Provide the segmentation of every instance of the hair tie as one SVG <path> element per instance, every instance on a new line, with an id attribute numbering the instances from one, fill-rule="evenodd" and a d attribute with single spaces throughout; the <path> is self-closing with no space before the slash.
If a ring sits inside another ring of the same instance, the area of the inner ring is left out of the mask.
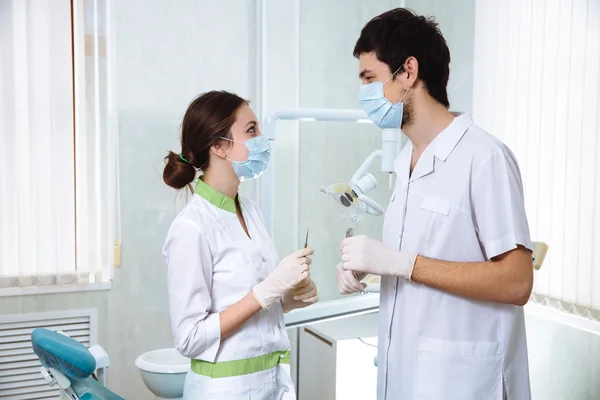
<path id="1" fill-rule="evenodd" d="M 179 155 L 180 159 L 186 163 L 191 165 L 191 163 L 184 157 L 183 157 L 182 153 L 179 153 Z"/>

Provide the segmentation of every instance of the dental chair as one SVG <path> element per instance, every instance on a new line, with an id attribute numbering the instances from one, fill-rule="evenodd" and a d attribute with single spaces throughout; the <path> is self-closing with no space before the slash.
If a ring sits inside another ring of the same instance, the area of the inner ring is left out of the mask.
<path id="1" fill-rule="evenodd" d="M 104 386 L 104 370 L 108 365 L 108 355 L 100 345 L 93 346 L 89 349 L 77 341 L 64 334 L 41 328 L 33 330 L 31 336 L 34 353 L 38 356 L 42 364 L 41 373 L 51 387 L 57 385 L 61 390 L 61 399 L 78 400 L 125 400 Z M 98 381 L 95 373 L 98 369 Z"/>

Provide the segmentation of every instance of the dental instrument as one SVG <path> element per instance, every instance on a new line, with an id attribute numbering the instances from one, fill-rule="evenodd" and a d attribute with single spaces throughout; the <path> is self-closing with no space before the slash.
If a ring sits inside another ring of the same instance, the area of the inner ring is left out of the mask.
<path id="1" fill-rule="evenodd" d="M 306 233 L 304 247 L 305 250 L 308 246 L 308 239 L 309 231 L 307 228 Z M 291 293 L 295 296 L 300 295 L 303 293 L 297 289 L 295 289 Z M 304 282 L 310 278 L 308 278 L 303 281 Z"/>

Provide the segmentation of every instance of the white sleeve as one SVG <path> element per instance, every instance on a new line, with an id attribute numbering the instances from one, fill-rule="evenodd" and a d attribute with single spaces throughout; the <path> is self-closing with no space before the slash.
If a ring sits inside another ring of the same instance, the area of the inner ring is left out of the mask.
<path id="1" fill-rule="evenodd" d="M 518 163 L 508 148 L 497 148 L 493 153 L 474 168 L 471 190 L 472 215 L 477 231 L 479 239 L 488 259 L 492 258 L 507 252 L 521 245 L 529 249 L 533 250 L 525 209 L 523 187 Z"/>
<path id="2" fill-rule="evenodd" d="M 211 294 L 213 266 L 211 252 L 205 237 L 196 225 L 188 221 L 176 221 L 171 228 L 164 247 L 164 253 L 168 268 L 168 286 L 171 324 L 177 350 L 183 355 L 190 358 L 211 362 L 215 362 L 220 343 L 220 318 L 218 313 L 210 313 L 212 301 Z"/>

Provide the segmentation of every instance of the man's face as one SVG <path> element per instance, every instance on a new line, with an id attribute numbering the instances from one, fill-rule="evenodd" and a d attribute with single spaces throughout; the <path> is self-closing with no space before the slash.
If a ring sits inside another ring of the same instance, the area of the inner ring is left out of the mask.
<path id="1" fill-rule="evenodd" d="M 390 79 L 394 71 L 391 71 L 388 65 L 378 59 L 375 53 L 371 52 L 372 53 L 364 53 L 359 56 L 359 77 L 361 80 L 362 84 L 366 84 L 379 81 L 384 82 L 384 95 L 393 104 L 400 102 L 406 91 L 406 89 L 402 88 L 400 76 L 405 72 L 395 74 L 395 79 Z"/>
<path id="2" fill-rule="evenodd" d="M 378 81 L 385 82 L 383 86 L 384 94 L 385 98 L 393 104 L 403 101 L 403 112 L 401 129 L 411 125 L 414 120 L 414 113 L 412 105 L 412 97 L 410 91 L 407 93 L 410 84 L 407 79 L 407 74 L 404 70 L 397 72 L 393 79 L 390 79 L 394 71 L 391 71 L 388 65 L 378 59 L 375 53 L 364 53 L 359 56 L 359 77 L 363 85 Z"/>

